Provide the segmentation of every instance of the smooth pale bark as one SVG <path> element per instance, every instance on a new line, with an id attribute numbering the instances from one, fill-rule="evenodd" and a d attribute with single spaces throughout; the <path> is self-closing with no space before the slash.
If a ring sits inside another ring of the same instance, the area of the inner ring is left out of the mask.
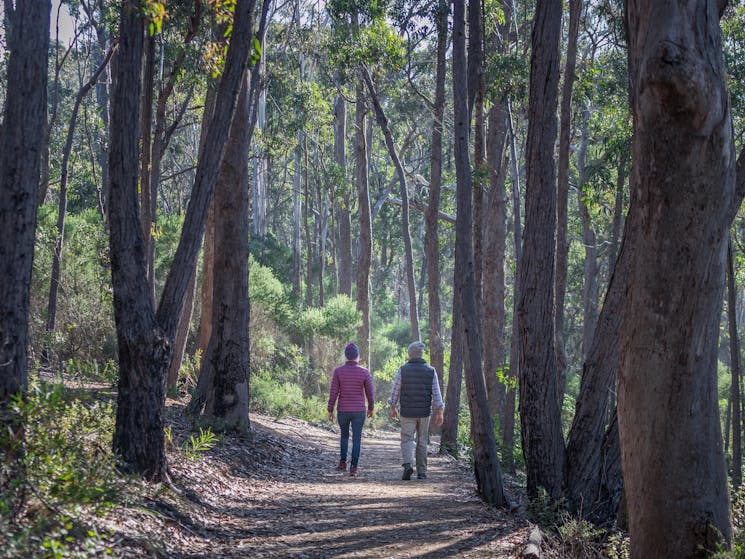
<path id="1" fill-rule="evenodd" d="M 619 342 L 618 414 L 632 557 L 703 557 L 721 544 L 728 548 L 731 538 L 728 488 L 717 399 L 717 356 L 728 230 L 741 197 L 735 188 L 735 157 L 732 126 L 720 35 L 718 5 L 710 1 L 658 3 L 641 0 L 628 2 L 630 95 L 634 125 L 632 148 L 631 201 L 624 244 L 633 247 Z"/>
<path id="2" fill-rule="evenodd" d="M 334 107 L 334 151 L 335 161 L 338 166 L 342 180 L 341 191 L 341 196 L 335 211 L 338 225 L 339 283 L 339 292 L 352 297 L 353 260 L 352 255 L 351 219 L 351 191 L 347 184 L 346 177 L 346 155 L 345 150 L 346 128 L 346 101 L 342 95 L 338 95 Z"/>
<path id="3" fill-rule="evenodd" d="M 66 215 L 69 160 L 71 154 L 73 138 L 80 106 L 84 98 L 92 89 L 107 66 L 116 48 L 112 48 L 108 53 L 101 64 L 94 72 L 90 79 L 80 88 L 76 96 L 67 132 L 66 142 L 63 151 L 61 165 L 60 186 L 57 225 L 57 237 L 53 255 L 47 311 L 46 334 L 54 333 L 56 326 L 56 319 L 57 303 L 61 270 L 62 253 L 64 245 L 64 231 Z M 48 358 L 45 349 L 44 362 Z"/>
<path id="4" fill-rule="evenodd" d="M 551 499 L 559 499 L 562 491 L 564 455 L 564 443 L 562 437 L 554 345 L 553 297 L 555 249 L 556 199 L 554 152 L 559 73 L 559 47 L 562 7 L 560 0 L 538 0 L 533 28 L 526 156 L 525 228 L 519 274 L 520 290 L 517 295 L 518 309 L 517 316 L 520 329 L 520 413 L 528 495 L 533 498 L 538 496 L 539 488 L 543 487 Z"/>
<path id="5" fill-rule="evenodd" d="M 411 336 L 413 340 L 420 340 L 420 332 L 416 293 L 416 286 L 410 230 L 409 199 L 405 172 L 398 155 L 388 121 L 379 99 L 372 79 L 364 63 L 359 70 L 367 86 L 377 122 L 383 133 L 387 149 L 395 167 L 400 186 L 400 193 L 402 201 L 402 235 L 404 243 L 406 282 L 409 301 L 409 316 L 411 324 Z"/>
<path id="6" fill-rule="evenodd" d="M 567 361 L 564 336 L 564 307 L 566 291 L 569 244 L 567 238 L 568 200 L 569 184 L 569 156 L 571 140 L 572 95 L 575 75 L 577 52 L 577 42 L 582 5 L 582 0 L 569 0 L 569 23 L 567 43 L 567 51 L 562 85 L 559 134 L 557 183 L 556 236 L 556 254 L 554 278 L 554 332 L 557 367 L 557 381 L 559 389 L 558 399 L 560 407 L 563 403 L 566 380 Z"/>
<path id="7" fill-rule="evenodd" d="M 359 254 L 357 262 L 356 285 L 356 307 L 361 315 L 361 324 L 358 330 L 358 345 L 360 349 L 361 359 L 370 359 L 370 301 L 369 297 L 370 287 L 370 272 L 372 257 L 372 229 L 368 180 L 368 170 L 367 143 L 365 135 L 365 124 L 366 104 L 364 94 L 362 77 L 356 89 L 355 126 L 356 166 L 358 193 L 359 226 L 360 230 L 359 243 Z"/>
<path id="8" fill-rule="evenodd" d="M 47 57 L 49 45 L 49 27 L 51 6 L 49 0 L 28 0 L 17 3 L 13 10 L 9 2 L 5 3 L 6 36 L 8 52 L 4 111 L 0 139 L 0 337 L 0 421 L 5 426 L 5 407 L 11 396 L 27 388 L 27 360 L 29 293 L 31 282 L 36 224 L 37 199 L 40 185 L 40 170 L 47 97 Z"/>
<path id="9" fill-rule="evenodd" d="M 258 146 L 254 171 L 254 179 L 252 186 L 253 234 L 259 238 L 265 237 L 268 230 L 267 216 L 268 196 L 268 161 L 265 148 Z M 262 78 L 259 88 L 257 102 L 257 128 L 263 131 L 266 127 L 266 105 L 267 87 Z M 261 75 L 266 65 L 265 51 L 263 48 L 257 65 Z M 265 34 L 260 37 L 262 47 L 265 43 Z"/>
<path id="10" fill-rule="evenodd" d="M 215 192 L 216 245 L 220 247 L 215 256 L 215 273 L 213 306 L 212 333 L 200 374 L 212 378 L 211 389 L 207 395 L 206 406 L 210 415 L 221 420 L 226 427 L 244 432 L 249 429 L 249 329 L 248 268 L 249 246 L 248 152 L 252 130 L 249 126 L 248 84 L 245 82 L 236 108 L 224 157 L 221 164 Z"/>
<path id="11" fill-rule="evenodd" d="M 442 388 L 444 384 L 444 346 L 442 326 L 442 316 L 440 295 L 439 216 L 440 199 L 442 176 L 442 149 L 443 123 L 445 104 L 445 83 L 447 75 L 446 62 L 448 19 L 448 3 L 444 0 L 439 0 L 434 17 L 437 30 L 437 55 L 435 83 L 435 97 L 433 109 L 433 124 L 431 140 L 430 171 L 430 179 L 427 210 L 425 212 L 425 248 L 427 271 L 428 314 L 429 322 L 429 343 L 430 363 L 438 373 L 438 379 Z M 440 431 L 439 427 L 430 422 L 430 431 Z"/>
<path id="12" fill-rule="evenodd" d="M 732 241 L 730 237 L 727 248 L 727 306 L 728 312 L 729 334 L 731 381 L 730 399 L 732 411 L 732 485 L 734 492 L 738 491 L 742 482 L 742 460 L 741 437 L 742 433 L 740 407 L 740 360 L 739 337 L 737 326 L 736 312 L 737 296 L 735 281 Z"/>
<path id="13" fill-rule="evenodd" d="M 483 330 L 484 334 L 483 353 L 484 369 L 488 393 L 490 413 L 493 419 L 502 414 L 504 408 L 505 386 L 498 378 L 497 372 L 501 370 L 503 375 L 507 352 L 505 326 L 506 316 L 505 305 L 506 291 L 504 267 L 505 263 L 507 228 L 507 200 L 505 188 L 507 161 L 505 157 L 506 140 L 508 136 L 508 116 L 506 98 L 493 105 L 489 112 L 486 152 L 489 175 L 489 186 L 485 198 L 485 208 L 489 218 L 484 220 L 483 287 Z"/>
<path id="14" fill-rule="evenodd" d="M 137 473 L 151 479 L 163 479 L 166 468 L 163 427 L 164 392 L 167 372 L 171 361 L 172 347 L 185 297 L 193 275 L 205 222 L 236 101 L 245 70 L 251 35 L 250 27 L 253 0 L 238 0 L 235 7 L 233 31 L 222 76 L 218 88 L 214 113 L 197 166 L 196 177 L 180 240 L 157 313 L 154 311 L 146 276 L 143 235 L 139 219 L 137 193 L 139 152 L 137 123 L 142 83 L 140 70 L 143 56 L 145 22 L 141 12 L 134 3 L 125 2 L 122 8 L 116 86 L 112 100 L 112 142 L 109 161 L 111 179 L 110 248 L 120 372 L 116 421 L 113 444 L 123 470 Z"/>
<path id="15" fill-rule="evenodd" d="M 302 280 L 301 276 L 302 272 L 301 224 L 303 219 L 301 198 L 302 188 L 302 153 L 303 133 L 298 131 L 298 144 L 295 149 L 294 158 L 293 183 L 293 192 L 292 196 L 293 204 L 293 230 L 292 243 L 293 265 L 293 297 L 295 301 L 300 301 Z"/>
<path id="16" fill-rule="evenodd" d="M 478 493 L 484 502 L 491 505 L 502 506 L 506 504 L 492 421 L 489 411 L 481 357 L 480 327 L 476 307 L 476 293 L 473 245 L 473 225 L 471 172 L 468 151 L 469 122 L 467 106 L 467 91 L 465 29 L 465 8 L 463 0 L 455 0 L 453 12 L 453 60 L 455 156 L 457 183 L 456 256 L 456 273 L 454 289 L 461 300 L 461 317 L 463 321 L 464 367 L 474 443 L 474 470 Z"/>

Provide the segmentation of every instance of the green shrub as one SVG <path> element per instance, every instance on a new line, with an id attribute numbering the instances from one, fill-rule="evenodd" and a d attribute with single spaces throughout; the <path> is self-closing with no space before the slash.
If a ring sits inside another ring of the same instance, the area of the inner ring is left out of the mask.
<path id="1" fill-rule="evenodd" d="M 112 552 L 104 542 L 105 537 L 88 528 L 82 518 L 82 512 L 97 513 L 108 509 L 121 496 L 124 482 L 116 470 L 116 462 L 110 446 L 114 425 L 113 404 L 81 389 L 67 388 L 58 382 L 44 383 L 32 378 L 26 397 L 13 399 L 10 411 L 23 422 L 24 436 L 16 450 L 22 461 L 22 477 L 0 494 L 0 547 L 8 559 L 35 557 L 66 558 L 100 557 Z M 13 448 L 8 440 L 0 440 L 0 466 L 7 473 L 11 456 L 7 451 Z M 26 499 L 25 515 L 19 518 L 10 516 L 13 502 L 20 492 Z M 0 438 L 7 439 L 8 431 L 2 431 Z"/>
<path id="2" fill-rule="evenodd" d="M 315 396 L 305 397 L 301 389 L 298 385 L 288 382 L 279 382 L 265 375 L 257 375 L 251 379 L 251 409 L 279 418 L 291 416 L 300 418 L 307 421 L 322 422 L 326 414 L 326 402 L 321 397 Z"/>

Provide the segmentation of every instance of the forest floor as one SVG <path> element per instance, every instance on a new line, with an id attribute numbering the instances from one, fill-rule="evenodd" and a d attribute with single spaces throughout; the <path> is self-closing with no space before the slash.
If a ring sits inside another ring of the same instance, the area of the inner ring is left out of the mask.
<path id="1" fill-rule="evenodd" d="M 194 460 L 174 448 L 169 452 L 170 484 L 150 485 L 147 494 L 107 513 L 102 527 L 116 533 L 116 552 L 125 556 L 194 559 L 249 558 L 437 558 L 454 557 L 483 558 L 518 558 L 528 540 L 530 527 L 525 518 L 519 487 L 508 482 L 511 511 L 484 506 L 476 495 L 472 470 L 464 463 L 436 453 L 438 446 L 436 439 L 430 444 L 428 480 L 401 481 L 399 436 L 397 432 L 364 430 L 359 477 L 335 471 L 338 460 L 338 427 L 312 424 L 291 418 L 279 419 L 253 414 L 251 435 L 247 437 L 224 436 L 214 448 Z M 174 441 L 186 439 L 191 429 L 179 404 L 169 400 L 167 423 L 171 425 Z"/>

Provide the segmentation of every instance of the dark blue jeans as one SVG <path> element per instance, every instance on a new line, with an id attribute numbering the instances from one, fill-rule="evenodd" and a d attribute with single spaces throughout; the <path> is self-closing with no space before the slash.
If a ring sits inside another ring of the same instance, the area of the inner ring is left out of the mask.
<path id="1" fill-rule="evenodd" d="M 347 412 L 337 411 L 337 419 L 341 429 L 340 442 L 340 459 L 346 462 L 348 449 L 350 424 L 352 429 L 352 443 L 351 466 L 357 467 L 360 454 L 362 431 L 365 420 L 365 412 Z"/>

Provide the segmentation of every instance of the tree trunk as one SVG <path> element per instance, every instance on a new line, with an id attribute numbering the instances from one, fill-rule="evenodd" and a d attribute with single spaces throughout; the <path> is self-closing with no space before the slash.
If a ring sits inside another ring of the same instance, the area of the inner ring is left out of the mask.
<path id="1" fill-rule="evenodd" d="M 411 335 L 413 340 L 420 340 L 420 333 L 416 294 L 416 286 L 410 230 L 410 222 L 408 196 L 405 171 L 396 150 L 391 131 L 388 124 L 388 120 L 379 101 L 373 82 L 364 63 L 361 67 L 361 73 L 367 86 L 377 121 L 384 135 L 386 146 L 395 168 L 399 179 L 402 203 L 402 231 L 405 253 L 406 280 L 409 303 L 409 316 L 411 323 Z"/>
<path id="2" fill-rule="evenodd" d="M 536 498 L 542 486 L 552 499 L 558 499 L 562 492 L 564 449 L 561 427 L 554 345 L 553 297 L 555 249 L 556 203 L 555 167 L 553 155 L 556 136 L 556 117 L 559 71 L 559 45 L 562 5 L 559 0 L 538 0 L 534 23 L 531 63 L 527 145 L 526 150 L 526 203 L 522 255 L 519 271 L 520 291 L 517 296 L 520 333 L 520 410 L 523 445 L 526 466 L 528 496 Z"/>
<path id="3" fill-rule="evenodd" d="M 303 219 L 301 198 L 302 184 L 302 151 L 303 133 L 298 131 L 298 144 L 295 149 L 294 164 L 293 187 L 293 240 L 292 244 L 293 262 L 293 296 L 295 300 L 299 302 L 301 296 L 302 270 L 301 224 Z"/>
<path id="4" fill-rule="evenodd" d="M 488 171 L 485 160 L 486 152 L 484 109 L 484 57 L 483 6 L 481 0 L 468 0 L 468 15 L 467 74 L 468 109 L 469 123 L 473 122 L 474 137 L 473 146 L 472 201 L 473 229 L 474 276 L 476 295 L 477 326 L 479 330 L 479 339 L 483 341 L 482 329 L 483 317 L 482 283 L 483 279 L 483 221 L 484 191 L 488 176 Z M 490 411 L 497 408 L 498 393 L 495 371 L 484 370 L 487 389 L 491 387 L 487 392 Z M 483 347 L 479 350 L 483 358 Z"/>
<path id="5" fill-rule="evenodd" d="M 438 373 L 438 379 L 442 389 L 444 381 L 444 348 L 440 294 L 440 264 L 438 223 L 442 175 L 442 143 L 445 102 L 446 61 L 448 18 L 448 3 L 444 0 L 439 0 L 435 17 L 435 24 L 437 28 L 437 61 L 430 163 L 430 181 L 427 211 L 425 213 L 425 250 L 427 266 L 427 279 L 430 363 Z M 435 431 L 440 429 L 435 425 Z"/>
<path id="6" fill-rule="evenodd" d="M 120 457 L 122 468 L 152 479 L 162 479 L 166 466 L 163 435 L 164 389 L 172 348 L 184 299 L 194 273 L 201 238 L 239 88 L 244 75 L 250 37 L 252 0 L 238 0 L 235 9 L 233 32 L 217 94 L 214 114 L 197 167 L 196 178 L 182 233 L 157 314 L 154 311 L 146 276 L 143 234 L 138 216 L 137 190 L 138 134 L 137 119 L 142 83 L 140 70 L 142 61 L 145 23 L 141 12 L 127 1 L 122 7 L 117 83 L 112 100 L 112 132 L 110 157 L 111 197 L 110 222 L 110 247 L 120 371 L 117 412 L 113 448 Z"/>
<path id="7" fill-rule="evenodd" d="M 267 207 L 268 185 L 268 162 L 264 146 L 258 146 L 258 151 L 254 171 L 252 204 L 253 216 L 253 234 L 260 239 L 267 235 Z M 257 116 L 257 128 L 263 131 L 266 127 L 266 97 L 267 93 L 265 84 L 260 84 L 258 93 Z M 261 56 L 257 66 L 263 71 L 265 65 L 265 52 L 262 48 Z M 262 37 L 260 39 L 263 47 L 266 38 Z"/>
<path id="8" fill-rule="evenodd" d="M 736 308 L 737 298 L 735 280 L 732 242 L 730 237 L 727 248 L 727 277 L 728 295 L 727 302 L 729 329 L 731 381 L 732 431 L 732 485 L 734 492 L 738 491 L 742 482 L 742 460 L 741 437 L 742 433 L 740 411 L 740 362 L 739 339 L 736 316 Z"/>
<path id="9" fill-rule="evenodd" d="M 196 294 L 196 274 L 193 274 L 191 285 L 187 292 L 183 310 L 180 317 L 174 345 L 173 357 L 169 368 L 166 387 L 172 390 L 177 387 L 181 365 L 185 354 L 185 350 L 188 338 L 194 306 L 194 301 Z"/>
<path id="10" fill-rule="evenodd" d="M 489 218 L 484 223 L 483 288 L 483 332 L 490 335 L 483 345 L 483 359 L 489 402 L 489 408 L 492 419 L 502 414 L 504 407 L 505 387 L 496 374 L 501 368 L 504 375 L 506 352 L 505 322 L 506 318 L 504 301 L 506 297 L 505 275 L 504 271 L 507 233 L 507 203 L 505 190 L 506 168 L 505 148 L 508 131 L 506 98 L 490 109 L 488 118 L 487 157 L 487 164 L 489 172 L 489 188 L 486 194 L 486 208 Z"/>
<path id="11" fill-rule="evenodd" d="M 47 312 L 46 331 L 48 335 L 54 332 L 56 327 L 56 320 L 57 302 L 61 269 L 62 254 L 64 243 L 64 231 L 67 202 L 68 167 L 74 133 L 76 128 L 78 112 L 83 99 L 95 85 L 97 81 L 107 66 L 115 49 L 111 49 L 87 83 L 82 86 L 76 96 L 67 132 L 66 140 L 62 156 L 59 201 L 57 224 L 57 238 L 53 255 Z M 46 362 L 49 357 L 45 348 L 42 360 Z"/>
<path id="12" fill-rule="evenodd" d="M 450 366 L 445 399 L 446 405 L 440 440 L 440 453 L 447 453 L 455 457 L 459 456 L 458 439 L 458 430 L 462 384 L 463 351 L 462 314 L 460 297 L 456 290 L 453 294 L 453 313 L 452 318 Z M 458 276 L 456 270 L 454 276 Z"/>
<path id="13" fill-rule="evenodd" d="M 612 446 L 618 444 L 617 426 L 611 434 L 609 412 L 613 412 L 611 402 L 615 387 L 616 371 L 618 360 L 618 335 L 621 324 L 625 293 L 628 278 L 631 247 L 624 243 L 614 268 L 592 342 L 583 365 L 580 388 L 572 424 L 569 434 L 566 455 L 566 491 L 570 510 L 600 525 L 612 525 L 615 520 L 623 491 L 620 464 L 613 464 L 606 456 L 620 458 L 620 450 Z"/>
<path id="14" fill-rule="evenodd" d="M 520 363 L 520 340 L 516 298 L 513 296 L 512 320 L 509 365 L 506 377 L 507 383 L 501 436 L 502 440 L 502 455 L 504 468 L 511 473 L 515 473 L 514 454 L 515 447 L 514 440 L 516 401 L 516 389 Z M 520 206 L 520 180 L 517 162 L 516 135 L 514 130 L 511 105 L 508 99 L 507 103 L 510 150 L 510 169 L 512 188 L 514 259 L 515 270 L 519 270 L 522 262 L 522 230 Z M 513 293 L 520 293 L 519 274 L 515 274 Z"/>
<path id="15" fill-rule="evenodd" d="M 467 105 L 467 91 L 465 32 L 465 11 L 464 0 L 455 0 L 453 15 L 453 60 L 455 156 L 457 180 L 456 259 L 456 275 L 454 288 L 461 301 L 461 317 L 463 321 L 464 363 L 469 405 L 471 413 L 474 442 L 474 469 L 478 492 L 484 502 L 491 505 L 502 506 L 506 504 L 492 421 L 489 411 L 481 358 L 481 343 L 476 304 L 476 290 L 474 269 L 471 170 L 468 156 L 469 146 L 468 140 L 469 124 Z"/>
<path id="16" fill-rule="evenodd" d="M 742 196 L 735 189 L 735 155 L 717 8 L 715 2 L 681 2 L 665 3 L 640 0 L 628 3 L 630 92 L 634 125 L 632 145 L 631 201 L 624 243 L 633 247 L 619 342 L 618 409 L 623 468 L 629 516 L 632 557 L 702 557 L 722 544 L 728 548 L 731 538 L 728 488 L 717 401 L 717 346 L 724 281 L 727 233 Z"/>
<path id="17" fill-rule="evenodd" d="M 560 112 L 560 126 L 558 154 L 556 238 L 556 252 L 554 286 L 554 331 L 559 394 L 558 399 L 560 408 L 563 403 L 566 380 L 567 361 L 564 337 L 564 308 L 567 278 L 568 256 L 567 224 L 569 180 L 569 156 L 571 140 L 572 97 L 577 55 L 577 41 L 583 0 L 569 0 L 569 27 L 567 43 L 567 52 L 563 79 Z"/>
<path id="18" fill-rule="evenodd" d="M 357 265 L 356 287 L 357 291 L 356 308 L 361 314 L 362 322 L 358 330 L 358 345 L 360 349 L 361 359 L 370 359 L 370 304 L 369 300 L 370 284 L 370 272 L 372 256 L 372 232 L 368 178 L 367 142 L 365 136 L 365 120 L 366 106 L 362 78 L 356 87 L 355 132 L 359 219 L 360 234 L 359 241 L 359 253 Z"/>
<path id="19" fill-rule="evenodd" d="M 20 480 L 24 479 L 22 450 L 23 430 L 22 417 L 14 412 L 9 404 L 14 395 L 25 392 L 27 386 L 29 289 L 31 284 L 38 197 L 40 188 L 41 152 L 43 148 L 47 103 L 47 58 L 49 50 L 49 27 L 51 6 L 49 0 L 27 0 L 17 3 L 5 2 L 5 20 L 7 65 L 4 114 L 0 134 L 0 341 L 0 428 L 4 430 L 3 441 L 15 441 L 20 444 L 3 448 L 4 466 L 0 472 L 0 490 L 3 494 Z M 18 512 L 23 503 L 22 497 L 16 500 L 7 499 L 10 516 Z"/>
<path id="20" fill-rule="evenodd" d="M 121 457 L 121 467 L 128 472 L 137 472 L 150 479 L 160 479 L 165 475 L 166 465 L 163 436 L 163 418 L 165 374 L 171 359 L 171 348 L 167 337 L 157 323 L 146 275 L 145 251 L 138 204 L 139 121 L 142 83 L 141 68 L 144 46 L 144 18 L 131 2 L 124 2 L 121 12 L 116 86 L 112 96 L 111 119 L 112 130 L 110 156 L 110 253 L 120 372 L 118 387 L 116 424 L 113 442 L 114 451 Z"/>
<path id="21" fill-rule="evenodd" d="M 352 297 L 353 260 L 352 255 L 351 216 L 351 201 L 350 190 L 347 185 L 346 176 L 346 157 L 345 150 L 346 128 L 346 101 L 342 95 L 338 95 L 334 107 L 334 147 L 335 161 L 338 167 L 341 180 L 341 194 L 338 200 L 336 214 L 338 222 L 339 232 L 338 252 L 339 256 L 339 292 Z"/>
<path id="22" fill-rule="evenodd" d="M 623 205 L 624 197 L 624 186 L 626 174 L 626 167 L 627 157 L 625 153 L 621 153 L 617 167 L 617 171 L 616 188 L 614 210 L 610 243 L 608 251 L 608 276 L 611 277 L 617 260 L 620 242 L 620 235 L 623 225 L 623 215 L 624 209 Z"/>
<path id="23" fill-rule="evenodd" d="M 207 350 L 212 329 L 212 307 L 214 279 L 215 239 L 215 212 L 212 204 L 209 210 L 203 238 L 202 265 L 202 282 L 200 294 L 200 320 L 198 336 L 198 348 L 201 352 L 202 361 Z M 199 150 L 203 151 L 208 128 L 214 112 L 216 96 L 216 88 L 208 87 L 205 99 L 205 105 L 200 133 Z"/>
<path id="24" fill-rule="evenodd" d="M 598 277 L 599 273 L 597 245 L 595 231 L 593 230 L 589 211 L 584 199 L 584 186 L 586 182 L 586 156 L 588 144 L 588 132 L 589 110 L 586 106 L 582 112 L 581 139 L 577 156 L 578 178 L 577 200 L 582 230 L 582 240 L 585 253 L 582 297 L 583 303 L 583 322 L 582 353 L 584 361 L 591 346 L 598 319 Z"/>
<path id="25" fill-rule="evenodd" d="M 205 368 L 211 368 L 212 390 L 208 395 L 207 406 L 213 416 L 221 419 L 226 427 L 245 432 L 249 427 L 249 329 L 248 269 L 249 237 L 248 162 L 246 157 L 249 149 L 251 130 L 249 126 L 248 86 L 245 82 L 236 108 L 224 157 L 221 164 L 216 187 L 214 206 L 217 226 L 215 240 L 221 250 L 216 253 L 212 333 L 207 352 L 203 361 L 201 374 L 205 374 Z"/>
<path id="26" fill-rule="evenodd" d="M 155 63 L 155 39 L 154 34 L 147 33 L 145 41 L 144 74 L 143 97 L 142 101 L 141 144 L 140 199 L 141 220 L 144 240 L 147 278 L 150 286 L 151 297 L 155 300 L 154 255 L 154 239 L 153 234 L 155 207 L 154 193 L 155 189 L 151 182 L 152 152 L 153 140 L 152 127 Z"/>

